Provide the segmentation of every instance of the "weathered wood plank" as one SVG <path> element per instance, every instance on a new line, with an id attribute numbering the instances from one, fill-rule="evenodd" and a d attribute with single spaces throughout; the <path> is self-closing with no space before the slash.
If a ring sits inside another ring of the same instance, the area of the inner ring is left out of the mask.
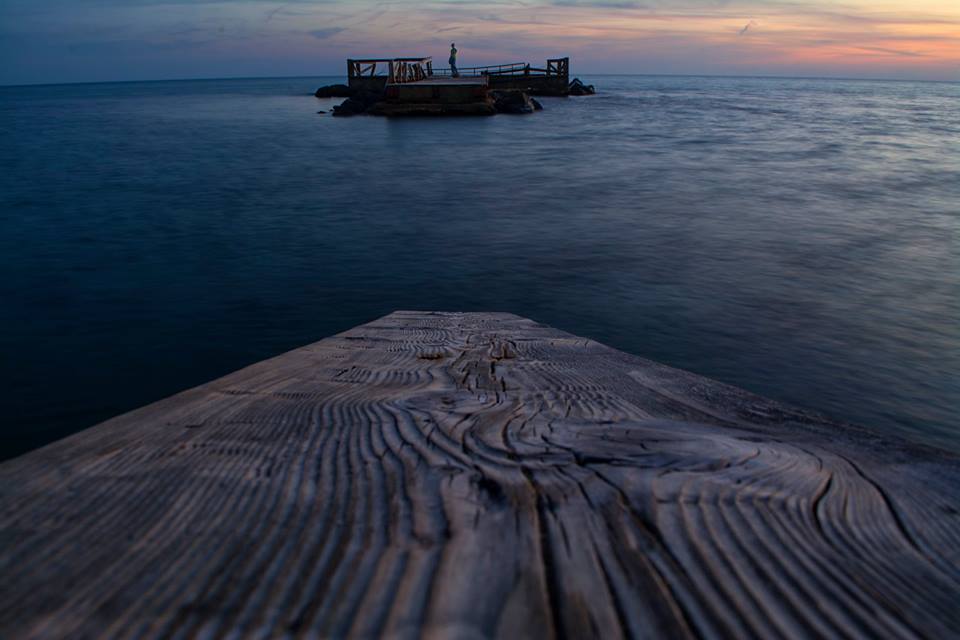
<path id="1" fill-rule="evenodd" d="M 944 637 L 960 634 L 960 466 L 955 456 L 887 440 L 510 315 L 399 312 L 115 419 L 0 466 L 0 636 L 5 638 L 162 637 L 551 637 Z"/>

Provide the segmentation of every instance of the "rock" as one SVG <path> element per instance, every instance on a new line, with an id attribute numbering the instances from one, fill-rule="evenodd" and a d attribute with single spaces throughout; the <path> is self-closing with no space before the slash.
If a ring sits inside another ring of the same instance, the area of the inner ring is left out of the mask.
<path id="1" fill-rule="evenodd" d="M 504 91 L 491 91 L 489 96 L 493 99 L 495 108 L 497 113 L 514 114 L 527 114 L 535 112 L 535 107 L 530 97 L 524 92 L 517 90 L 506 90 Z"/>
<path id="2" fill-rule="evenodd" d="M 323 110 L 319 110 L 321 111 L 317 111 L 317 114 L 326 114 L 327 112 Z"/>
<path id="3" fill-rule="evenodd" d="M 368 106 L 361 101 L 354 98 L 349 98 L 339 105 L 333 107 L 333 116 L 337 116 L 341 117 L 359 115 L 365 112 Z"/>
<path id="4" fill-rule="evenodd" d="M 570 84 L 568 90 L 568 94 L 574 96 L 594 95 L 596 92 L 594 85 L 585 85 L 579 78 L 575 78 Z"/>
<path id="5" fill-rule="evenodd" d="M 341 97 L 346 98 L 353 97 L 354 91 L 349 86 L 342 84 L 336 84 L 332 85 L 321 87 L 315 92 L 315 97 L 320 98 L 336 98 Z"/>
<path id="6" fill-rule="evenodd" d="M 383 94 L 378 92 L 362 91 L 358 91 L 341 104 L 333 107 L 333 115 L 343 117 L 363 114 L 368 112 L 368 110 L 382 100 Z"/>
<path id="7" fill-rule="evenodd" d="M 531 96 L 530 101 L 536 111 L 543 110 L 543 106 L 542 105 L 539 101 L 532 97 Z"/>

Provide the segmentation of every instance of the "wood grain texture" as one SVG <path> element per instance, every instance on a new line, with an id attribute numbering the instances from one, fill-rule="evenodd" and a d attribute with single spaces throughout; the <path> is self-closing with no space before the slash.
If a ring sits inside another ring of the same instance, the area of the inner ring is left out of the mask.
<path id="1" fill-rule="evenodd" d="M 427 637 L 431 638 L 804 637 L 948 638 L 960 634 L 960 469 L 956 456 L 876 436 L 508 314 L 399 312 L 112 420 L 0 466 L 0 638 Z"/>

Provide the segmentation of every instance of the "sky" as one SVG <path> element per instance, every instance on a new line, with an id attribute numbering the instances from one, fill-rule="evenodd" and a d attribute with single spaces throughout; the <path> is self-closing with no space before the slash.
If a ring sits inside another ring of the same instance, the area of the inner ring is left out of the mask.
<path id="1" fill-rule="evenodd" d="M 450 42 L 456 41 L 462 66 L 521 61 L 540 62 L 549 57 L 571 56 L 573 73 L 629 73 L 879 78 L 960 81 L 960 0 L 811 0 L 807 2 L 762 0 L 499 0 L 478 2 L 467 0 L 297 0 L 282 2 L 239 0 L 0 0 L 0 84 L 17 84 L 226 77 L 344 75 L 346 57 L 432 56 L 445 63 Z"/>

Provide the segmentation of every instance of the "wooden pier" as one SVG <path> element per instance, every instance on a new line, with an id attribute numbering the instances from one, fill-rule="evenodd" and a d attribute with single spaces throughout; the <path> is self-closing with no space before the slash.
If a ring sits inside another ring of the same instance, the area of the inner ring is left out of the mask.
<path id="1" fill-rule="evenodd" d="M 369 638 L 809 637 L 946 638 L 960 634 L 960 463 L 956 456 L 872 434 L 508 314 L 398 312 L 99 425 L 0 466 L 0 638 Z"/>
<path id="2" fill-rule="evenodd" d="M 544 67 L 539 68 L 527 63 L 517 63 L 460 68 L 457 76 L 453 75 L 451 69 L 435 69 L 431 57 L 405 57 L 381 59 L 348 59 L 347 64 L 348 85 L 352 90 L 383 91 L 388 87 L 415 83 L 448 86 L 454 86 L 462 84 L 475 85 L 480 82 L 495 90 L 520 90 L 536 95 L 565 95 L 570 82 L 569 72 L 570 68 L 569 58 L 549 59 Z"/>
<path id="3" fill-rule="evenodd" d="M 595 91 L 576 80 L 569 82 L 569 58 L 549 59 L 545 68 L 535 68 L 525 63 L 465 68 L 455 74 L 449 69 L 434 69 L 432 59 L 428 57 L 404 57 L 384 59 L 347 59 L 348 83 L 320 87 L 315 94 L 317 98 L 346 97 L 346 101 L 332 109 L 334 116 L 372 115 L 397 116 L 527 114 L 542 109 L 542 105 L 530 96 L 558 96 L 591 94 Z"/>

